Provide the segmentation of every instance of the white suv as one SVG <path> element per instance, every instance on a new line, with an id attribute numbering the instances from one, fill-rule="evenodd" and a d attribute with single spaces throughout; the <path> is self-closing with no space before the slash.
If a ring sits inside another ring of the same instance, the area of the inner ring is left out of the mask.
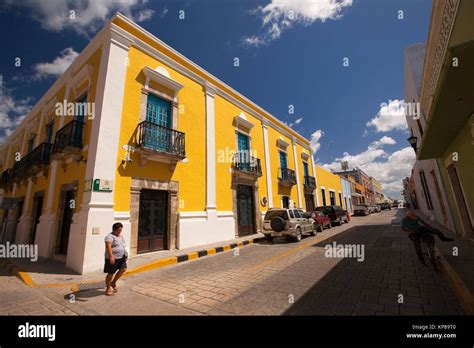
<path id="1" fill-rule="evenodd" d="M 290 237 L 299 242 L 304 234 L 317 235 L 317 227 L 314 220 L 311 215 L 312 214 L 307 213 L 300 209 L 271 209 L 266 212 L 263 222 L 263 228 L 262 232 L 267 240 L 271 240 L 275 237 L 282 236 Z"/>

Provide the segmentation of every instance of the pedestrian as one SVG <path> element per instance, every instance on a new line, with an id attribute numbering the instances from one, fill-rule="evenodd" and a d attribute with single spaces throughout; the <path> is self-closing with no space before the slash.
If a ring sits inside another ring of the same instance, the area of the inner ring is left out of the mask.
<path id="1" fill-rule="evenodd" d="M 127 255 L 125 240 L 121 234 L 123 226 L 121 223 L 114 223 L 112 227 L 112 232 L 105 237 L 105 260 L 104 271 L 107 275 L 105 280 L 106 284 L 106 290 L 105 294 L 108 296 L 112 296 L 118 289 L 117 282 L 126 271 L 128 254 Z"/>
<path id="2" fill-rule="evenodd" d="M 407 212 L 406 217 L 402 219 L 401 223 L 402 225 L 402 229 L 409 232 L 409 237 L 414 243 L 416 252 L 421 263 L 425 264 L 421 248 L 421 239 L 423 235 L 428 234 L 434 234 L 438 236 L 442 241 L 453 241 L 454 239 L 447 237 L 440 231 L 430 226 L 425 222 L 418 217 L 416 215 L 414 211 L 409 209 Z"/>

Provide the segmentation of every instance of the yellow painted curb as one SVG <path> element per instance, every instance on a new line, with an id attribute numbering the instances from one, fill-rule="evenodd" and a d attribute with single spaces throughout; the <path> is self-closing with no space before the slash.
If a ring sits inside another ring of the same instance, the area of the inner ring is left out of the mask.
<path id="1" fill-rule="evenodd" d="M 178 263 L 177 258 L 178 257 L 169 257 L 171 258 L 167 258 L 154 261 L 148 264 L 143 265 L 135 268 L 126 272 L 124 276 L 136 274 L 140 273 L 165 266 Z"/>
<path id="2" fill-rule="evenodd" d="M 205 250 L 207 251 L 207 255 L 217 254 L 216 253 L 216 249 L 214 248 L 209 249 Z"/>
<path id="3" fill-rule="evenodd" d="M 17 271 L 17 277 L 27 285 L 27 286 L 31 287 L 35 287 L 37 286 L 35 282 L 32 279 L 27 272 L 25 272 Z"/>
<path id="4" fill-rule="evenodd" d="M 189 253 L 188 256 L 189 260 L 191 260 L 199 258 L 198 253 L 199 252 L 192 252 L 194 253 Z"/>
<path id="5" fill-rule="evenodd" d="M 467 286 L 458 274 L 444 257 L 439 261 L 442 267 L 444 272 L 448 278 L 450 282 L 452 288 L 454 292 L 461 304 L 464 310 L 467 315 L 474 315 L 474 297 Z M 443 256 L 440 250 L 436 247 L 437 253 Z"/>

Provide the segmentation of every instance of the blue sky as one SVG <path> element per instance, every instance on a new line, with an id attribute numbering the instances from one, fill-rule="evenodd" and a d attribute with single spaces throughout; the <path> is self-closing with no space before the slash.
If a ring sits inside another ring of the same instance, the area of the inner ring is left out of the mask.
<path id="1" fill-rule="evenodd" d="M 329 169 L 339 169 L 340 159 L 348 160 L 351 167 L 358 166 L 381 181 L 387 194 L 397 197 L 401 188 L 401 178 L 409 175 L 414 156 L 406 141 L 407 135 L 402 109 L 403 89 L 403 48 L 415 43 L 426 41 L 432 5 L 428 0 L 210 0 L 148 0 L 104 0 L 53 0 L 20 2 L 4 0 L 0 6 L 0 31 L 4 34 L 3 51 L 0 57 L 1 92 L 0 113 L 0 138 L 4 138 L 54 82 L 59 74 L 86 45 L 107 18 L 118 9 L 189 58 L 288 124 L 312 141 L 318 163 Z M 74 9 L 76 18 L 71 21 L 67 15 Z M 21 66 L 15 67 L 15 58 L 21 58 Z M 239 58 L 240 67 L 234 67 L 234 58 Z M 348 58 L 350 66 L 343 66 L 343 58 Z M 294 105 L 294 114 L 289 114 L 289 105 Z M 381 103 L 388 103 L 387 107 L 381 108 Z"/>

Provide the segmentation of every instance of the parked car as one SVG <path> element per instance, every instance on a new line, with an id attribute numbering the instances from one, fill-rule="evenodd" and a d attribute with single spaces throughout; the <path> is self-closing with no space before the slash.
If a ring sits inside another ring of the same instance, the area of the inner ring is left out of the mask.
<path id="1" fill-rule="evenodd" d="M 330 218 L 332 226 L 333 225 L 340 225 L 343 223 L 348 223 L 349 221 L 348 215 L 346 210 L 342 209 L 342 207 L 336 205 L 333 205 L 329 206 L 321 206 L 316 208 L 316 211 L 320 211 L 324 214 Z"/>
<path id="2" fill-rule="evenodd" d="M 367 205 L 367 207 L 370 215 L 371 214 L 376 213 L 377 211 L 377 209 L 375 205 Z"/>
<path id="3" fill-rule="evenodd" d="M 325 229 L 323 228 L 331 228 L 331 222 L 330 218 L 320 211 L 316 211 L 312 213 L 312 216 L 316 223 L 317 229 L 317 230 L 321 232 Z"/>
<path id="4" fill-rule="evenodd" d="M 389 203 L 382 203 L 381 206 L 381 210 L 391 210 L 391 207 Z"/>
<path id="5" fill-rule="evenodd" d="M 263 222 L 263 227 L 262 231 L 267 240 L 271 240 L 275 237 L 282 236 L 290 237 L 299 242 L 304 234 L 317 235 L 316 224 L 310 213 L 307 213 L 299 209 L 271 209 L 266 212 Z"/>
<path id="6" fill-rule="evenodd" d="M 393 208 L 397 208 L 398 207 L 398 203 L 392 203 L 391 206 Z"/>
<path id="7" fill-rule="evenodd" d="M 365 216 L 369 215 L 369 211 L 367 207 L 364 205 L 356 205 L 354 208 L 354 215 L 357 216 Z"/>
<path id="8" fill-rule="evenodd" d="M 380 204 L 376 204 L 374 205 L 376 209 L 376 212 L 381 212 L 382 209 L 381 208 Z"/>

